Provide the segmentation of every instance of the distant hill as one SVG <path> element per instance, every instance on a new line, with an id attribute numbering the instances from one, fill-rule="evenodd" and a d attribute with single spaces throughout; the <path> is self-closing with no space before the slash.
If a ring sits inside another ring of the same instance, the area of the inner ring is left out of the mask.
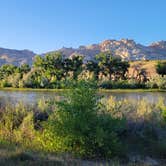
<path id="1" fill-rule="evenodd" d="M 101 52 L 103 52 L 110 51 L 114 57 L 115 56 L 120 57 L 125 60 L 133 60 L 131 61 L 140 60 L 166 60 L 166 41 L 163 41 L 155 42 L 148 46 L 145 46 L 141 44 L 137 43 L 133 40 L 126 39 L 122 39 L 120 40 L 106 40 L 98 44 L 94 44 L 86 46 L 81 46 L 77 48 L 68 48 L 64 47 L 60 49 L 54 51 L 50 51 L 50 52 L 54 52 L 61 51 L 64 56 L 69 57 L 73 55 L 74 54 L 79 54 L 83 56 L 85 61 L 92 60 L 95 56 L 97 54 Z M 0 65 L 5 64 L 7 63 L 16 65 L 20 65 L 24 63 L 32 64 L 35 53 L 31 51 L 27 50 L 16 50 L 10 49 L 0 48 Z M 42 56 L 46 54 L 47 53 L 43 53 Z"/>
<path id="2" fill-rule="evenodd" d="M 27 63 L 31 65 L 34 57 L 35 55 L 35 53 L 31 51 L 27 50 L 18 50 L 12 49 L 0 48 L 0 65 L 5 64 L 13 64 L 18 66 L 24 63 Z"/>

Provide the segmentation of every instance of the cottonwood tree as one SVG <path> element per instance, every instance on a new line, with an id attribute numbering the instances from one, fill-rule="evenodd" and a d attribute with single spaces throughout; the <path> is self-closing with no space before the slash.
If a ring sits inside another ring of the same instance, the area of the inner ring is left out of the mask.
<path id="1" fill-rule="evenodd" d="M 158 62 L 157 66 L 156 64 L 156 69 L 157 73 L 163 77 L 164 77 L 165 74 L 166 76 L 166 62 Z"/>
<path id="2" fill-rule="evenodd" d="M 97 55 L 96 54 L 96 58 L 98 61 L 98 65 L 102 74 L 106 76 L 109 76 L 110 79 L 114 78 L 115 80 L 120 79 L 125 79 L 125 75 L 128 70 L 129 66 L 129 63 L 126 61 L 122 61 L 120 58 L 112 56 L 112 54 L 108 52 L 106 53 L 101 53 Z"/>

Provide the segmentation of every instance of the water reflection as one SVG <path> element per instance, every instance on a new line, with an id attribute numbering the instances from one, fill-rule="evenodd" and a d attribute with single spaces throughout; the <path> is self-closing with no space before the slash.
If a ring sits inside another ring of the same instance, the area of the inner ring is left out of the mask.
<path id="1" fill-rule="evenodd" d="M 22 102 L 29 105 L 33 105 L 37 103 L 40 99 L 50 99 L 59 98 L 59 97 L 64 95 L 63 91 L 59 93 L 55 92 L 44 92 L 26 91 L 14 91 L 0 90 L 0 99 L 6 102 L 10 102 L 15 103 Z M 143 98 L 149 101 L 150 102 L 154 103 L 158 101 L 158 99 L 162 97 L 162 98 L 166 99 L 166 93 L 164 92 L 108 92 L 106 93 L 102 93 L 103 96 L 107 97 L 112 96 L 116 98 L 116 100 L 127 99 L 131 100 L 135 100 L 137 101 L 143 99 Z"/>

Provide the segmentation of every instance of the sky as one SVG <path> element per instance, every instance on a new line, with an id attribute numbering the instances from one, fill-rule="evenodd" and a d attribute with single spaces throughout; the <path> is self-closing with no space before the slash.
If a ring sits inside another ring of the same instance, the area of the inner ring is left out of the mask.
<path id="1" fill-rule="evenodd" d="M 141 43 L 147 45 L 155 41 L 166 40 L 166 0 L 0 0 L 0 47 L 16 49 L 26 49 L 33 50 L 36 54 L 58 49 L 64 46 L 67 47 L 73 47 L 75 48 L 81 45 L 87 45 L 101 42 L 107 39 L 116 39 L 118 40 L 122 38 L 134 39 L 137 43 Z"/>

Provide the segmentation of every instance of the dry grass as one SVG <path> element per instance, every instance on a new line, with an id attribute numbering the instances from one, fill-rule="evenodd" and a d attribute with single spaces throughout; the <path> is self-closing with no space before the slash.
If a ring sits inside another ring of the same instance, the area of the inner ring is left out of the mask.
<path id="1" fill-rule="evenodd" d="M 156 164 L 164 166 L 166 165 L 164 160 L 156 160 L 146 157 L 141 158 L 137 161 L 121 161 L 118 159 L 113 159 L 109 161 L 98 161 L 75 159 L 71 158 L 68 155 L 58 156 L 54 154 L 45 154 L 33 152 L 24 151 L 24 150 L 18 148 L 7 148 L 6 146 L 6 150 L 3 146 L 3 148 L 0 148 L 0 165 L 7 166 L 33 166 L 46 166 L 44 165 L 51 166 L 154 166 L 154 163 L 158 163 Z"/>
<path id="2" fill-rule="evenodd" d="M 135 74 L 134 71 L 135 66 L 139 67 L 141 69 L 145 69 L 147 73 L 148 77 L 152 77 L 156 75 L 157 75 L 156 70 L 156 65 L 158 61 L 133 61 L 135 62 L 130 62 L 129 75 L 131 76 Z"/>
<path id="3" fill-rule="evenodd" d="M 158 62 L 158 60 L 152 60 L 146 61 L 148 60 L 143 61 L 144 60 L 140 61 L 136 61 L 130 62 L 129 75 L 131 76 L 135 74 L 134 71 L 134 69 L 136 66 L 141 69 L 145 69 L 147 73 L 148 77 L 155 77 L 153 76 L 157 75 L 156 69 L 156 65 Z M 166 61 L 166 60 L 162 60 L 163 62 Z"/>

